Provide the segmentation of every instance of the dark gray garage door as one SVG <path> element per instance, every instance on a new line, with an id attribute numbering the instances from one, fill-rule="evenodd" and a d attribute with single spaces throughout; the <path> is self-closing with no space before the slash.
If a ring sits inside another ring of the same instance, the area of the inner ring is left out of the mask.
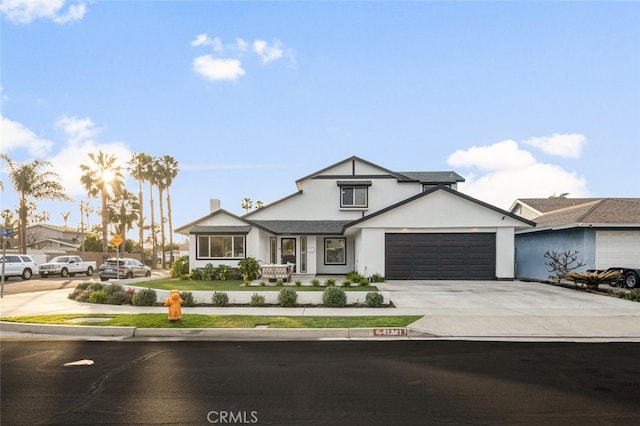
<path id="1" fill-rule="evenodd" d="M 406 279 L 479 280 L 495 280 L 496 246 L 495 233 L 437 233 L 415 234 L 401 234 L 387 233 L 386 237 L 385 260 L 386 278 L 400 280 Z"/>

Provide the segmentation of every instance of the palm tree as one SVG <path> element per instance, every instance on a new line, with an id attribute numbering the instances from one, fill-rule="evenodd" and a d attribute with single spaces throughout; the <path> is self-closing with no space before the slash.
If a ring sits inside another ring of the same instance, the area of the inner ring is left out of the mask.
<path id="1" fill-rule="evenodd" d="M 117 233 L 124 237 L 133 227 L 133 223 L 139 219 L 140 204 L 136 196 L 131 192 L 126 189 L 122 189 L 112 200 L 108 208 L 109 222 L 116 225 Z"/>
<path id="2" fill-rule="evenodd" d="M 71 213 L 72 212 L 68 212 L 62 213 L 62 212 L 60 213 L 63 218 L 64 222 L 64 226 L 66 229 L 68 221 L 68 220 Z"/>
<path id="3" fill-rule="evenodd" d="M 179 171 L 178 167 L 178 163 L 171 155 L 165 155 L 159 160 L 160 168 L 160 178 L 162 187 L 166 190 L 167 214 L 169 229 L 169 245 L 173 248 L 173 235 L 172 216 L 170 192 L 170 187 L 172 184 Z M 163 251 L 165 246 L 164 233 L 164 225 L 162 227 L 162 243 Z M 164 254 L 163 256 L 163 268 L 164 266 Z M 171 258 L 169 262 L 173 262 L 173 258 Z M 160 201 L 162 207 L 162 198 Z M 161 222 L 164 224 L 164 220 Z"/>
<path id="4" fill-rule="evenodd" d="M 244 197 L 241 204 L 241 207 L 246 210 L 247 214 L 251 208 L 253 204 L 252 200 L 248 197 Z"/>
<path id="5" fill-rule="evenodd" d="M 127 165 L 132 178 L 138 181 L 139 185 L 138 191 L 139 213 L 138 219 L 139 239 L 139 246 L 142 259 L 144 259 L 144 231 L 145 227 L 144 222 L 144 211 L 143 184 L 146 180 L 146 176 L 147 164 L 151 161 L 152 157 L 145 153 L 133 153 L 131 158 Z"/>
<path id="6" fill-rule="evenodd" d="M 106 154 L 99 150 L 98 156 L 92 153 L 87 154 L 94 164 L 91 165 L 81 164 L 80 167 L 83 172 L 81 177 L 81 181 L 90 198 L 100 196 L 101 200 L 102 239 L 103 254 L 107 255 L 108 247 L 108 200 L 121 191 L 124 186 L 124 178 L 120 166 L 116 164 L 117 159 L 114 155 Z"/>
<path id="7" fill-rule="evenodd" d="M 150 221 L 152 252 L 152 266 L 154 269 L 157 265 L 157 239 L 155 230 L 156 228 L 154 210 L 153 189 L 156 184 L 157 186 L 156 159 L 150 156 L 149 159 L 145 163 L 145 169 L 144 173 L 145 179 L 149 184 L 150 206 Z"/>
<path id="8" fill-rule="evenodd" d="M 52 171 L 41 169 L 52 166 L 50 162 L 44 160 L 36 159 L 29 162 L 19 163 L 14 162 L 5 154 L 0 154 L 0 156 L 6 163 L 9 169 L 9 177 L 19 197 L 18 217 L 19 241 L 19 250 L 24 253 L 26 249 L 27 236 L 26 233 L 29 209 L 28 205 L 33 200 L 52 200 L 69 201 L 70 199 L 65 193 L 58 174 Z"/>
<path id="9" fill-rule="evenodd" d="M 264 202 L 260 200 L 258 200 L 255 205 L 256 209 L 260 209 L 264 207 Z"/>

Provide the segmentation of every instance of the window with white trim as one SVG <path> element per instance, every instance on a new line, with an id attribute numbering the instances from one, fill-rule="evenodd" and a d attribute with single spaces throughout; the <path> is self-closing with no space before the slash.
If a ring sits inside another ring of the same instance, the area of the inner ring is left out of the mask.
<path id="1" fill-rule="evenodd" d="M 200 235 L 197 239 L 197 244 L 196 251 L 198 259 L 213 259 L 236 258 L 245 258 L 245 235 Z"/>
<path id="2" fill-rule="evenodd" d="M 340 207 L 345 208 L 366 208 L 368 205 L 368 186 L 341 186 L 340 189 L 341 194 L 340 203 Z"/>
<path id="3" fill-rule="evenodd" d="M 346 265 L 346 238 L 325 238 L 324 243 L 325 265 Z"/>

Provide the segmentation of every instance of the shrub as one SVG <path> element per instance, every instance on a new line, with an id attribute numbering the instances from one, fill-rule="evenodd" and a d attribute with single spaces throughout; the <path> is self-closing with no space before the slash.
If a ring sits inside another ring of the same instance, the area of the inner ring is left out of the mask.
<path id="1" fill-rule="evenodd" d="M 76 287 L 70 294 L 69 292 L 68 298 L 72 300 L 76 300 L 81 293 L 86 290 L 86 287 L 82 288 Z"/>
<path id="2" fill-rule="evenodd" d="M 295 283 L 296 286 L 299 287 L 303 284 L 302 283 L 300 280 L 296 280 Z"/>
<path id="3" fill-rule="evenodd" d="M 172 278 L 182 277 L 184 275 L 189 273 L 189 256 L 182 256 L 174 260 L 174 261 L 171 267 L 170 274 Z"/>
<path id="4" fill-rule="evenodd" d="M 79 283 L 76 287 L 77 290 L 84 290 L 88 288 L 94 282 L 90 281 L 89 282 L 85 282 Z"/>
<path id="5" fill-rule="evenodd" d="M 361 278 L 364 278 L 358 272 L 354 271 L 347 273 L 346 278 L 346 279 L 352 282 L 359 282 Z"/>
<path id="6" fill-rule="evenodd" d="M 266 287 L 266 282 L 265 281 L 261 281 L 260 284 L 260 286 L 264 287 L 265 285 Z"/>
<path id="7" fill-rule="evenodd" d="M 216 274 L 215 275 L 218 280 L 228 280 L 230 276 L 231 270 L 230 266 L 220 264 L 216 270 Z"/>
<path id="8" fill-rule="evenodd" d="M 349 279 L 347 279 L 343 281 L 342 284 L 343 287 L 350 287 L 352 283 Z"/>
<path id="9" fill-rule="evenodd" d="M 89 301 L 89 297 L 93 292 L 94 291 L 89 288 L 82 290 L 77 296 L 75 300 L 79 302 L 87 302 Z"/>
<path id="10" fill-rule="evenodd" d="M 265 303 L 265 296 L 257 293 L 254 293 L 251 298 L 250 305 L 253 306 L 263 306 Z"/>
<path id="11" fill-rule="evenodd" d="M 179 293 L 180 297 L 183 301 L 183 306 L 190 307 L 196 306 L 195 305 L 195 300 L 192 292 L 188 291 L 183 291 Z"/>
<path id="12" fill-rule="evenodd" d="M 549 260 L 544 263 L 550 267 L 549 271 L 554 273 L 558 284 L 572 271 L 578 269 L 586 265 L 578 259 L 578 251 L 567 250 L 562 252 L 552 251 L 546 251 L 542 257 Z"/>
<path id="13" fill-rule="evenodd" d="M 384 302 L 384 298 L 383 295 L 378 292 L 374 291 L 375 292 L 368 292 L 366 295 L 365 299 L 365 303 L 367 307 L 372 307 L 377 308 L 382 306 Z"/>
<path id="14" fill-rule="evenodd" d="M 311 283 L 313 287 L 318 287 L 320 286 L 320 282 L 319 280 L 314 278 L 315 279 L 312 279 Z"/>
<path id="15" fill-rule="evenodd" d="M 208 263 L 209 264 L 206 264 L 202 272 L 202 279 L 206 281 L 210 281 L 214 279 L 214 274 L 215 270 L 212 264 Z"/>
<path id="16" fill-rule="evenodd" d="M 212 301 L 216 306 L 223 307 L 228 305 L 229 303 L 229 298 L 227 292 L 215 291 L 212 297 Z"/>
<path id="17" fill-rule="evenodd" d="M 102 290 L 104 289 L 104 285 L 98 282 L 94 282 L 89 285 L 88 289 L 94 291 Z"/>
<path id="18" fill-rule="evenodd" d="M 330 287 L 335 286 L 336 281 L 333 279 L 330 278 L 325 281 L 325 286 Z"/>
<path id="19" fill-rule="evenodd" d="M 89 294 L 88 300 L 90 303 L 94 303 L 101 304 L 105 302 L 108 296 L 105 290 L 96 290 Z"/>
<path id="20" fill-rule="evenodd" d="M 345 291 L 342 288 L 330 286 L 325 289 L 323 293 L 323 304 L 328 307 L 345 307 L 347 299 Z"/>
<path id="21" fill-rule="evenodd" d="M 284 307 L 289 307 L 296 306 L 297 300 L 297 292 L 291 288 L 283 288 L 279 293 L 278 298 L 279 304 Z"/>
<path id="22" fill-rule="evenodd" d="M 282 279 L 278 279 L 276 282 L 276 286 L 278 287 L 282 287 L 283 285 L 283 281 Z"/>
<path id="23" fill-rule="evenodd" d="M 132 298 L 132 304 L 135 306 L 152 306 L 156 303 L 157 299 L 157 294 L 155 290 L 148 288 L 147 289 L 143 289 L 135 293 Z"/>
<path id="24" fill-rule="evenodd" d="M 624 299 L 637 302 L 640 302 L 640 289 L 635 289 L 628 292 L 619 292 L 617 293 L 618 297 Z"/>
<path id="25" fill-rule="evenodd" d="M 258 261 L 254 257 L 249 257 L 243 259 L 238 262 L 238 267 L 239 271 L 242 276 L 243 281 L 253 281 L 259 277 L 260 266 Z"/>
<path id="26" fill-rule="evenodd" d="M 112 283 L 104 287 L 104 291 L 105 291 L 107 295 L 111 295 L 115 293 L 124 292 L 124 289 L 122 285 L 116 283 Z"/>
<path id="27" fill-rule="evenodd" d="M 128 305 L 132 303 L 132 295 L 127 293 L 123 291 L 124 292 L 119 292 L 108 295 L 107 300 L 103 303 L 114 305 Z"/>
<path id="28" fill-rule="evenodd" d="M 366 278 L 361 278 L 358 284 L 362 287 L 370 285 L 369 284 L 369 280 Z"/>
<path id="29" fill-rule="evenodd" d="M 191 279 L 194 280 L 198 281 L 203 279 L 202 272 L 200 269 L 193 269 L 191 272 Z"/>
<path id="30" fill-rule="evenodd" d="M 190 277 L 189 273 L 184 274 L 180 275 L 179 279 L 182 280 L 189 280 L 190 278 Z"/>
<path id="31" fill-rule="evenodd" d="M 384 277 L 380 274 L 378 273 L 376 273 L 371 276 L 371 281 L 375 283 L 380 283 L 384 282 Z"/>

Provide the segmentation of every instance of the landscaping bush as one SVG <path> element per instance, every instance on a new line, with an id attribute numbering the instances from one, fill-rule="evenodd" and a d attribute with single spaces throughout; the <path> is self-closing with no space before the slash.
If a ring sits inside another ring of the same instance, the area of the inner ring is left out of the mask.
<path id="1" fill-rule="evenodd" d="M 215 291 L 212 297 L 212 301 L 216 306 L 223 307 L 227 306 L 229 303 L 229 298 L 227 292 Z"/>
<path id="2" fill-rule="evenodd" d="M 345 307 L 347 299 L 345 291 L 342 288 L 330 286 L 325 289 L 323 293 L 323 304 L 328 307 Z"/>
<path id="3" fill-rule="evenodd" d="M 291 288 L 287 288 L 280 290 L 278 297 L 279 304 L 284 307 L 289 307 L 296 306 L 297 300 L 297 292 Z"/>
<path id="4" fill-rule="evenodd" d="M 314 278 L 314 279 L 311 280 L 311 283 L 313 287 L 318 287 L 320 286 L 320 282 L 319 280 Z"/>
<path id="5" fill-rule="evenodd" d="M 194 280 L 198 281 L 203 279 L 202 271 L 199 269 L 193 269 L 191 272 L 191 279 Z"/>
<path id="6" fill-rule="evenodd" d="M 220 264 L 216 270 L 216 274 L 215 275 L 217 280 L 226 280 L 230 279 L 231 272 L 231 268 L 229 266 Z"/>
<path id="7" fill-rule="evenodd" d="M 352 283 L 349 279 L 347 279 L 343 281 L 342 284 L 343 287 L 350 287 Z"/>
<path id="8" fill-rule="evenodd" d="M 210 281 L 214 279 L 215 274 L 215 270 L 214 266 L 210 263 L 209 263 L 207 264 L 206 264 L 202 272 L 202 279 L 206 281 Z"/>
<path id="9" fill-rule="evenodd" d="M 90 281 L 88 282 L 84 282 L 80 283 L 76 286 L 76 290 L 83 290 L 87 289 L 90 285 L 94 283 L 95 282 Z"/>
<path id="10" fill-rule="evenodd" d="M 243 280 L 243 281 L 247 282 L 255 280 L 259 277 L 260 266 L 258 261 L 254 257 L 249 257 L 243 259 L 238 262 L 238 268 Z"/>
<path id="11" fill-rule="evenodd" d="M 156 303 L 157 299 L 157 295 L 156 291 L 150 288 L 146 288 L 148 289 L 143 289 L 135 293 L 132 298 L 132 304 L 135 306 L 152 306 Z"/>
<path id="12" fill-rule="evenodd" d="M 105 290 L 103 289 L 101 290 L 96 290 L 89 294 L 88 300 L 90 303 L 94 303 L 101 304 L 105 302 L 108 296 Z"/>
<path id="13" fill-rule="evenodd" d="M 95 290 L 91 290 L 90 288 L 89 288 L 82 290 L 77 296 L 75 300 L 79 302 L 87 302 L 89 301 L 89 297 L 93 292 Z"/>
<path id="14" fill-rule="evenodd" d="M 330 287 L 335 286 L 336 281 L 335 280 L 335 279 L 330 278 L 325 281 L 325 286 Z"/>
<path id="15" fill-rule="evenodd" d="M 283 281 L 282 279 L 278 279 L 276 282 L 276 286 L 278 287 L 282 287 L 283 285 Z"/>
<path id="16" fill-rule="evenodd" d="M 300 280 L 296 280 L 295 283 L 296 286 L 299 287 L 303 284 L 302 283 Z"/>
<path id="17" fill-rule="evenodd" d="M 372 307 L 377 308 L 382 306 L 384 302 L 384 299 L 383 295 L 378 292 L 373 291 L 375 292 L 368 292 L 366 295 L 365 299 L 365 303 L 367 307 Z"/>
<path id="18" fill-rule="evenodd" d="M 348 273 L 347 272 L 346 279 L 352 282 L 358 282 L 364 277 L 355 271 L 353 271 Z"/>
<path id="19" fill-rule="evenodd" d="M 122 292 L 118 292 L 108 295 L 106 301 L 103 303 L 114 305 L 128 305 L 132 303 L 132 295 L 123 291 Z"/>
<path id="20" fill-rule="evenodd" d="M 260 281 L 260 286 L 262 286 L 262 287 L 266 286 L 266 282 L 264 281 Z"/>
<path id="21" fill-rule="evenodd" d="M 195 306 L 195 300 L 192 292 L 188 291 L 183 291 L 178 294 L 180 294 L 180 298 L 184 301 L 182 305 L 186 307 L 191 307 Z"/>
<path id="22" fill-rule="evenodd" d="M 189 273 L 184 274 L 180 275 L 179 279 L 182 280 L 189 280 L 190 278 L 190 277 Z"/>
<path id="23" fill-rule="evenodd" d="M 122 285 L 116 283 L 112 283 L 104 287 L 104 291 L 105 291 L 107 295 L 111 295 L 115 293 L 124 292 L 124 289 Z"/>
<path id="24" fill-rule="evenodd" d="M 89 285 L 88 289 L 93 291 L 102 290 L 104 289 L 104 285 L 98 282 L 94 282 Z"/>
<path id="25" fill-rule="evenodd" d="M 634 289 L 627 293 L 628 292 L 619 292 L 617 293 L 618 297 L 627 300 L 638 302 L 640 302 L 640 289 Z"/>
<path id="26" fill-rule="evenodd" d="M 176 259 L 175 259 L 170 271 L 170 276 L 173 278 L 181 277 L 189 273 L 189 256 L 182 256 Z"/>
<path id="27" fill-rule="evenodd" d="M 377 273 L 376 273 L 371 276 L 371 281 L 374 283 L 380 283 L 384 282 L 384 278 L 381 274 Z"/>
<path id="28" fill-rule="evenodd" d="M 369 284 L 369 280 L 366 278 L 361 278 L 358 284 L 359 284 L 360 287 L 368 286 Z"/>
<path id="29" fill-rule="evenodd" d="M 250 305 L 253 306 L 263 306 L 265 303 L 265 296 L 261 295 L 257 293 L 254 293 L 251 298 Z"/>

